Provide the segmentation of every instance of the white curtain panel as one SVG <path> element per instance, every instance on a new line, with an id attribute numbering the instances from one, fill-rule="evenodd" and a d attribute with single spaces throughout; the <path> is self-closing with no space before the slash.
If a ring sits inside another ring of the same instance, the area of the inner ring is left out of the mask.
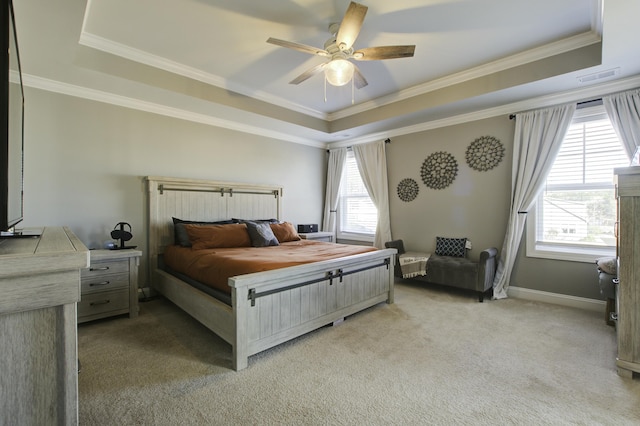
<path id="1" fill-rule="evenodd" d="M 622 141 L 627 153 L 630 159 L 640 144 L 640 89 L 636 89 L 630 91 L 609 95 L 603 97 L 603 103 L 611 122 L 619 137 Z"/>
<path id="2" fill-rule="evenodd" d="M 329 154 L 327 171 L 325 203 L 322 230 L 328 232 L 336 233 L 336 214 L 340 188 L 340 184 L 341 180 L 347 153 L 347 148 L 330 149 Z"/>
<path id="3" fill-rule="evenodd" d="M 382 249 L 385 248 L 384 243 L 391 240 L 390 217 L 389 209 L 388 186 L 385 146 L 384 141 L 356 145 L 352 148 L 360 174 L 371 199 L 377 209 L 378 214 L 378 218 L 374 240 L 374 247 Z"/>
<path id="4" fill-rule="evenodd" d="M 512 271 L 521 240 L 526 218 L 526 213 L 535 200 L 545 181 L 572 120 L 576 108 L 575 104 L 556 107 L 516 114 L 516 121 L 514 141 L 512 175 L 512 190 L 509 220 L 493 286 L 494 290 L 494 299 L 506 298 Z"/>

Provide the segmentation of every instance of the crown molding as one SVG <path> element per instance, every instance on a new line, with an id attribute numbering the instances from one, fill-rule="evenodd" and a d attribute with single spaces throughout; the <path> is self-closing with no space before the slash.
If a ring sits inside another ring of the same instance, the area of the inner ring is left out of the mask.
<path id="1" fill-rule="evenodd" d="M 23 74 L 23 84 L 29 87 L 139 110 L 199 123 L 271 138 L 323 149 L 343 147 L 445 127 L 462 124 L 503 115 L 507 116 L 513 113 L 552 106 L 569 102 L 579 102 L 610 94 L 640 87 L 640 75 L 590 86 L 575 90 L 539 97 L 442 119 L 426 121 L 415 125 L 400 127 L 386 131 L 371 133 L 360 137 L 338 142 L 325 142 L 294 136 L 292 134 L 279 132 L 230 120 L 225 120 L 207 115 L 196 113 L 110 93 L 30 75 Z"/>
<path id="2" fill-rule="evenodd" d="M 535 109 L 544 108 L 571 102 L 581 102 L 615 93 L 640 87 L 640 75 L 583 88 L 535 98 L 481 110 L 470 113 L 453 116 L 442 119 L 429 121 L 414 125 L 402 127 L 387 131 L 369 134 L 362 137 L 343 141 L 328 143 L 328 147 L 335 148 L 351 146 L 357 144 L 372 142 L 378 140 L 456 125 L 503 115 L 507 116 L 516 113 Z"/>
<path id="3" fill-rule="evenodd" d="M 218 76 L 149 53 L 90 33 L 83 30 L 80 37 L 79 44 L 134 61 L 221 88 L 239 93 L 252 98 L 330 122 L 404 100 L 450 86 L 535 61 L 590 45 L 601 41 L 601 36 L 595 31 L 586 32 L 516 54 L 472 68 L 405 89 L 401 90 L 396 93 L 382 97 L 331 113 L 324 113 L 261 91 L 252 91 L 243 86 L 232 83 Z"/>
<path id="4" fill-rule="evenodd" d="M 26 86 L 47 91 L 95 101 L 152 113 L 175 118 L 256 135 L 318 148 L 326 148 L 326 143 L 285 133 L 250 125 L 245 122 L 234 121 L 199 113 L 192 112 L 155 103 L 132 98 L 103 91 L 26 74 L 23 74 L 23 84 Z"/>
<path id="5" fill-rule="evenodd" d="M 327 120 L 327 114 L 261 91 L 251 90 L 241 85 L 235 84 L 223 78 L 183 64 L 116 42 L 90 33 L 83 30 L 80 36 L 79 44 L 136 62 L 208 84 L 217 87 L 235 92 L 254 99 L 278 106 L 316 118 Z"/>
<path id="6" fill-rule="evenodd" d="M 590 31 L 531 49 L 491 62 L 405 89 L 401 90 L 396 93 L 378 98 L 374 100 L 366 102 L 332 113 L 328 114 L 327 121 L 333 121 L 344 118 L 397 102 L 444 88 L 532 62 L 594 44 L 601 41 L 601 37 L 596 31 Z"/>

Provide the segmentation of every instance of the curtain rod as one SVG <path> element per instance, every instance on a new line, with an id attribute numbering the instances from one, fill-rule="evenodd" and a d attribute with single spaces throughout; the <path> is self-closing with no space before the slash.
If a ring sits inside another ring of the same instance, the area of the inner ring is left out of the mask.
<path id="1" fill-rule="evenodd" d="M 388 138 L 384 141 L 386 144 L 390 144 L 391 143 L 391 139 L 389 138 Z M 348 146 L 347 149 L 352 149 L 352 147 L 350 146 Z M 331 150 L 327 149 L 327 151 L 326 149 L 327 153 Z"/>
<path id="2" fill-rule="evenodd" d="M 587 106 L 592 103 L 597 102 L 601 104 L 602 102 L 602 98 L 598 98 L 594 99 L 578 102 L 576 104 L 578 108 L 582 108 Z M 516 114 L 513 114 L 513 113 L 509 115 L 509 119 L 512 120 L 516 117 Z"/>

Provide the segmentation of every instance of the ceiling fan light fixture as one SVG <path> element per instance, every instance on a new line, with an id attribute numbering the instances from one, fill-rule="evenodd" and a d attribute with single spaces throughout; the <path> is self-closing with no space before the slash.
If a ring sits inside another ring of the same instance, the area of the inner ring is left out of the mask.
<path id="1" fill-rule="evenodd" d="M 325 68 L 325 76 L 327 81 L 331 84 L 335 86 L 342 86 L 348 83 L 353 78 L 354 72 L 354 65 L 349 61 L 345 59 L 335 59 L 329 62 Z"/>

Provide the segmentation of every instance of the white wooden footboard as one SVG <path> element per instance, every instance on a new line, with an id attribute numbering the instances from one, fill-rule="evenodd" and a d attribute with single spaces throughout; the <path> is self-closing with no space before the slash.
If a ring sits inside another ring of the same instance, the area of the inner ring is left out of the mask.
<path id="1" fill-rule="evenodd" d="M 172 218 L 213 221 L 234 218 L 281 218 L 280 200 L 283 188 L 274 186 L 162 177 L 147 177 L 149 196 L 148 245 L 147 256 L 152 287 L 233 346 L 233 367 L 237 370 L 247 367 L 248 357 L 384 301 L 393 304 L 395 249 L 388 249 L 304 265 L 229 278 L 232 293 L 232 306 L 225 304 L 158 268 L 158 255 L 163 253 L 165 247 L 174 241 Z"/>
<path id="2" fill-rule="evenodd" d="M 232 303 L 234 307 L 235 327 L 235 339 L 232 343 L 234 369 L 241 370 L 247 366 L 249 356 L 275 346 L 381 302 L 393 303 L 393 272 L 395 249 L 387 249 L 374 252 L 278 270 L 249 274 L 230 278 L 229 283 L 232 288 Z"/>

